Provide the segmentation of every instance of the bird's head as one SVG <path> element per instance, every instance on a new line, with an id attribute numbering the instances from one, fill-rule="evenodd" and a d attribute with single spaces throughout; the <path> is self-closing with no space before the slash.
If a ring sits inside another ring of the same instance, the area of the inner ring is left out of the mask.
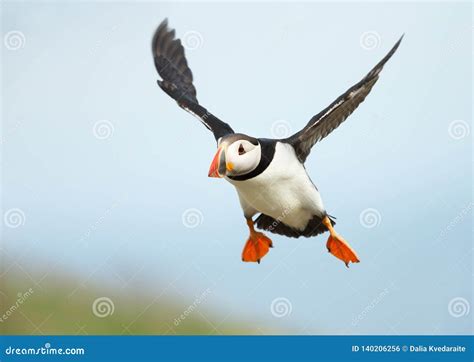
<path id="1" fill-rule="evenodd" d="M 231 134 L 220 139 L 218 143 L 218 149 L 214 157 L 210 167 L 208 177 L 238 176 L 247 174 L 255 169 L 260 162 L 261 156 L 261 146 L 258 139 L 242 134 Z"/>

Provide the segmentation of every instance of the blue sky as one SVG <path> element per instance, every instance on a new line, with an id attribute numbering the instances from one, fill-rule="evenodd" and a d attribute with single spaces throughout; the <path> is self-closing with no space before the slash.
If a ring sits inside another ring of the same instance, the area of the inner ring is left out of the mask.
<path id="1" fill-rule="evenodd" d="M 19 208 L 24 222 L 17 228 L 3 224 L 2 250 L 28 270 L 42 269 L 46 274 L 73 273 L 79 280 L 116 286 L 118 274 L 152 297 L 160 293 L 165 284 L 191 302 L 209 288 L 211 292 L 200 306 L 228 318 L 251 320 L 257 328 L 277 328 L 288 333 L 468 334 L 471 330 L 470 316 L 453 317 L 448 304 L 460 297 L 472 305 L 472 67 L 471 3 L 184 3 L 2 3 L 2 173 L 3 212 Z M 268 138 L 275 132 L 295 132 L 355 82 L 359 81 L 386 53 L 404 32 L 405 38 L 368 98 L 342 126 L 315 147 L 305 166 L 320 191 L 327 210 L 338 218 L 338 230 L 358 252 L 362 262 L 348 269 L 325 251 L 326 235 L 298 240 L 272 235 L 275 246 L 260 265 L 242 263 L 239 257 L 248 234 L 235 191 L 224 181 L 206 177 L 216 147 L 212 136 L 197 120 L 177 107 L 158 87 L 149 44 L 154 30 L 165 16 L 181 38 L 187 34 L 187 56 L 201 103 L 240 132 Z M 292 312 L 278 319 L 271 312 L 271 303 L 279 297 L 289 301 Z M 6 36 L 11 30 L 21 32 L 19 47 Z M 186 227 L 183 216 L 197 216 Z"/>

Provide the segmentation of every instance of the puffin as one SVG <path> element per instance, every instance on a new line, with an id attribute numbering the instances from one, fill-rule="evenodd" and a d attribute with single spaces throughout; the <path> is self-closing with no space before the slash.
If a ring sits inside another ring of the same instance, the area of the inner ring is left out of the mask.
<path id="1" fill-rule="evenodd" d="M 384 66 L 396 51 L 403 39 L 403 35 L 380 62 L 364 77 L 319 113 L 313 116 L 302 129 L 289 137 L 280 139 L 260 138 L 241 133 L 234 132 L 230 125 L 215 116 L 199 103 L 192 73 L 185 56 L 185 50 L 180 39 L 176 38 L 175 30 L 168 27 L 168 20 L 164 19 L 155 31 L 151 44 L 155 67 L 161 79 L 157 81 L 160 88 L 173 99 L 182 108 L 196 117 L 212 132 L 217 143 L 217 151 L 211 161 L 208 177 L 223 178 L 235 187 L 249 231 L 249 235 L 242 252 L 242 261 L 259 263 L 273 245 L 272 240 L 258 229 L 292 238 L 312 237 L 328 231 L 327 251 L 346 264 L 360 262 L 358 255 L 344 238 L 334 230 L 335 218 L 326 211 L 318 189 L 309 176 L 305 167 L 305 162 L 315 144 L 326 137 L 347 119 L 352 112 L 362 103 L 377 81 Z"/>

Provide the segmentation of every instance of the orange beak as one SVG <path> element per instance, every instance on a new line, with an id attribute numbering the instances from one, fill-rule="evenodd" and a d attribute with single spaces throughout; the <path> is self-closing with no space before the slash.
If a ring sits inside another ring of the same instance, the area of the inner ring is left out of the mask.
<path id="1" fill-rule="evenodd" d="M 211 177 L 215 177 L 219 178 L 224 177 L 226 172 L 225 153 L 223 153 L 223 148 L 219 147 L 214 157 L 209 170 L 208 176 Z"/>

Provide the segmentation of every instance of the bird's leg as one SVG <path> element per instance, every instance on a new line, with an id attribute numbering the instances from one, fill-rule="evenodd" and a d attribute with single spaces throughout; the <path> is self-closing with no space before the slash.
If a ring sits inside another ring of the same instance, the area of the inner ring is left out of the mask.
<path id="1" fill-rule="evenodd" d="M 329 252 L 339 259 L 343 261 L 346 265 L 348 267 L 349 262 L 358 263 L 356 262 L 360 262 L 356 253 L 344 239 L 337 233 L 333 227 L 331 222 L 328 216 L 325 216 L 322 222 L 328 229 L 330 233 L 328 240 L 326 245 Z"/>
<path id="2" fill-rule="evenodd" d="M 272 241 L 266 236 L 263 233 L 255 231 L 253 222 L 252 218 L 247 218 L 247 224 L 249 228 L 250 234 L 242 253 L 242 261 L 247 262 L 256 262 L 260 263 L 261 258 L 262 258 L 267 254 L 269 250 L 272 246 Z"/>

